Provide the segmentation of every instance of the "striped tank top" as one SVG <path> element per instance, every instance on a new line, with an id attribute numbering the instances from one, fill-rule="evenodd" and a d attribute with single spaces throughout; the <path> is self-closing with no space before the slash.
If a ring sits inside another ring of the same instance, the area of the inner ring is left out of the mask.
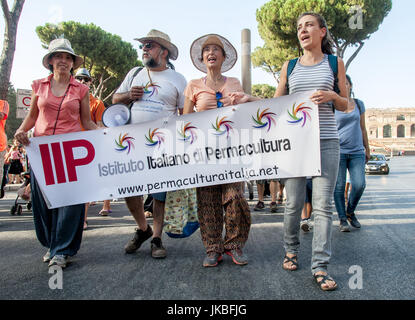
<path id="1" fill-rule="evenodd" d="M 328 60 L 328 57 L 325 53 L 323 60 L 319 63 L 312 66 L 304 66 L 298 60 L 296 65 L 288 79 L 289 83 L 290 94 L 312 90 L 333 90 L 334 86 L 334 76 Z M 319 104 L 320 140 L 328 139 L 339 139 L 336 121 L 334 115 L 332 103 Z"/>

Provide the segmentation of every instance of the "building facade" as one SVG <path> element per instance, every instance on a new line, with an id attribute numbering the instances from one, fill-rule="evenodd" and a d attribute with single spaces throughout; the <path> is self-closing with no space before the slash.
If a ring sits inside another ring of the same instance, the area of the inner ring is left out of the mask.
<path id="1" fill-rule="evenodd" d="M 366 111 L 366 128 L 368 133 L 369 141 L 372 150 L 383 149 L 388 152 L 396 153 L 400 151 L 410 151 L 415 152 L 415 108 L 376 109 L 367 108 Z"/>

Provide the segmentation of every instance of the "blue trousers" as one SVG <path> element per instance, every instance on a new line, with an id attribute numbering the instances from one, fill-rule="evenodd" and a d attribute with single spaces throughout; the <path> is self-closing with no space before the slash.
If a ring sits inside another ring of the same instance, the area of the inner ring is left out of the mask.
<path id="1" fill-rule="evenodd" d="M 85 208 L 85 204 L 81 204 L 50 209 L 47 206 L 37 182 L 32 170 L 31 171 L 31 193 L 32 209 L 36 234 L 38 239 L 43 246 L 50 249 L 51 254 L 51 258 L 56 255 L 61 255 L 74 256 L 80 248 L 82 238 L 84 218 Z"/>
<path id="2" fill-rule="evenodd" d="M 365 176 L 365 154 L 361 153 L 361 154 L 340 154 L 339 170 L 334 195 L 334 200 L 339 219 L 346 219 L 346 214 L 353 214 L 364 191 L 366 185 Z M 347 170 L 349 171 L 351 187 L 350 197 L 348 197 L 347 210 L 346 210 L 344 193 L 345 193 L 346 178 Z"/>

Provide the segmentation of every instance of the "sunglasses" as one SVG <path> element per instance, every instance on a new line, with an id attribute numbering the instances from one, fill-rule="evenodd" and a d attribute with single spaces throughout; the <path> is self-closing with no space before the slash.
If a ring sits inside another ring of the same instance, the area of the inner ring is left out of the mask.
<path id="1" fill-rule="evenodd" d="M 76 80 L 86 82 L 88 82 L 92 80 L 86 77 L 76 77 Z"/>
<path id="2" fill-rule="evenodd" d="M 216 92 L 217 107 L 219 108 L 223 107 L 224 103 L 219 100 L 223 97 L 222 94 L 222 93 L 218 91 L 219 92 Z"/>
<path id="3" fill-rule="evenodd" d="M 144 44 L 140 44 L 139 47 L 140 50 L 146 49 L 151 50 L 153 48 L 157 47 L 158 45 L 154 42 L 148 42 Z"/>

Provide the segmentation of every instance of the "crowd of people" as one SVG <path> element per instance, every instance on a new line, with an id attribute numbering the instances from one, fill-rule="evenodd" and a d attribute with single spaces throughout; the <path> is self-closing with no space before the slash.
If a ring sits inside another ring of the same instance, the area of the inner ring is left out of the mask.
<path id="1" fill-rule="evenodd" d="M 288 271 L 298 270 L 298 256 L 300 244 L 300 228 L 306 233 L 313 229 L 311 272 L 320 290 L 335 290 L 338 283 L 327 273 L 331 254 L 332 212 L 333 197 L 339 217 L 341 231 L 348 231 L 348 221 L 354 228 L 361 228 L 354 212 L 364 189 L 364 164 L 370 154 L 364 120 L 365 107 L 360 100 L 352 99 L 352 83 L 350 77 L 346 78 L 343 60 L 333 56 L 333 46 L 326 22 L 321 15 L 307 11 L 299 17 L 297 23 L 297 37 L 303 53 L 299 58 L 285 63 L 282 68 L 275 97 L 311 90 L 315 90 L 310 99 L 318 106 L 320 127 L 321 176 L 257 181 L 258 201 L 254 208 L 255 212 L 265 210 L 264 197 L 268 185 L 271 198 L 270 211 L 276 213 L 278 205 L 282 205 L 284 191 L 286 198 L 284 217 L 284 255 L 281 267 Z M 112 103 L 131 105 L 131 123 L 136 124 L 175 114 L 188 114 L 245 103 L 260 99 L 244 93 L 239 79 L 222 75 L 232 68 L 237 60 L 237 51 L 229 41 L 221 35 L 209 34 L 197 38 L 191 45 L 190 56 L 195 68 L 205 74 L 202 78 L 186 81 L 185 77 L 175 70 L 171 62 L 177 59 L 179 51 L 166 33 L 152 29 L 146 36 L 139 38 L 144 68 L 137 67 L 130 70 L 112 98 Z M 49 45 L 48 52 L 42 59 L 43 66 L 52 73 L 45 78 L 33 81 L 30 112 L 14 135 L 18 144 L 29 145 L 27 132 L 34 127 L 34 137 L 97 129 L 102 126 L 102 112 L 106 107 L 89 93 L 92 79 L 88 70 L 83 68 L 74 73 L 83 63 L 83 58 L 76 54 L 67 39 L 55 39 Z M 231 256 L 235 265 L 246 265 L 249 259 L 243 248 L 248 240 L 251 224 L 250 208 L 244 194 L 244 182 L 197 187 L 197 206 L 201 236 L 206 253 L 202 267 L 216 267 L 222 260 L 223 253 Z M 47 251 L 42 260 L 50 265 L 66 266 L 68 257 L 75 255 L 80 248 L 83 230 L 87 228 L 87 204 L 48 209 L 35 177 L 31 172 L 33 214 L 37 237 Z M 168 256 L 162 240 L 166 192 L 151 194 L 153 227 L 148 223 L 142 195 L 125 198 L 126 204 L 137 225 L 133 236 L 125 245 L 125 253 L 131 254 L 137 251 L 145 241 L 151 238 L 151 256 L 158 259 Z M 17 144 L 11 153 L 9 173 L 18 172 L 23 165 Z M 350 196 L 345 204 L 345 178 L 349 170 L 352 186 Z M 149 100 L 146 96 L 148 88 L 156 86 L 159 90 Z M 111 212 L 109 199 L 104 204 L 101 214 L 106 215 Z M 250 201 L 254 198 L 252 182 L 248 185 Z M 332 69 L 334 58 L 336 70 Z"/>

